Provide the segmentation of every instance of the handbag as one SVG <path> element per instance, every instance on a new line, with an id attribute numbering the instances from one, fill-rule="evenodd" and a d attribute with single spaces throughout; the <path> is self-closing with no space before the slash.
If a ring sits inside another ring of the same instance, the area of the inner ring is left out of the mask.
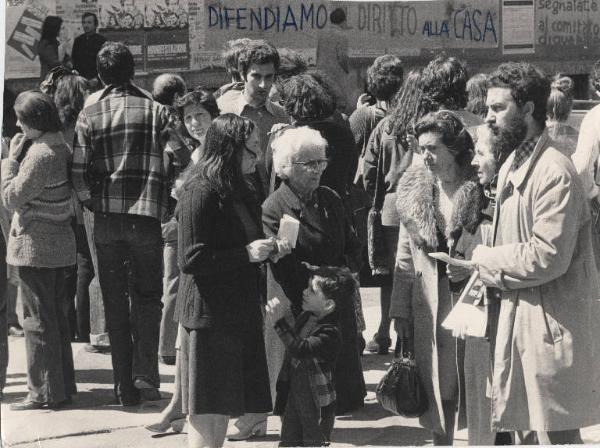
<path id="1" fill-rule="evenodd" d="M 385 182 L 383 174 L 384 156 L 385 151 L 382 148 L 377 164 L 375 192 L 371 209 L 369 210 L 367 222 L 368 240 L 368 253 L 369 265 L 372 271 L 373 276 L 380 276 L 392 274 L 389 266 L 386 248 L 386 244 L 382 222 L 381 212 L 385 196 L 385 190 L 384 186 Z"/>
<path id="2" fill-rule="evenodd" d="M 377 400 L 383 408 L 397 415 L 409 418 L 419 417 L 424 414 L 428 407 L 428 402 L 424 387 L 418 375 L 418 369 L 412 352 L 404 352 L 404 340 L 402 344 L 400 351 L 394 359 L 390 367 L 378 384 L 376 391 Z"/>

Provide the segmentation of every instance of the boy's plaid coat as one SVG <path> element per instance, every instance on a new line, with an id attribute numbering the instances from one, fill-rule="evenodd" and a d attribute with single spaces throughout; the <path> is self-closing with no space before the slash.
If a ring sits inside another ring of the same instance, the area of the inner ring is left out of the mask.
<path id="1" fill-rule="evenodd" d="M 275 415 L 283 415 L 287 401 L 291 377 L 300 363 L 304 363 L 309 374 L 309 381 L 314 399 L 318 408 L 328 406 L 336 400 L 335 386 L 333 380 L 333 372 L 336 360 L 342 345 L 341 334 L 336 321 L 335 312 L 318 321 L 314 313 L 304 312 L 299 315 L 293 329 L 284 318 L 275 323 L 275 328 L 279 336 L 286 347 L 286 356 L 277 383 L 277 396 L 274 411 Z"/>

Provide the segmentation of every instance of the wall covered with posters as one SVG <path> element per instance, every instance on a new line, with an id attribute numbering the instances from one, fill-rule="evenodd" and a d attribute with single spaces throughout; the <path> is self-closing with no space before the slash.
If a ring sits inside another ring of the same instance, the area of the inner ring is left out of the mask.
<path id="1" fill-rule="evenodd" d="M 345 8 L 348 20 L 344 29 L 350 43 L 350 56 L 370 57 L 389 52 L 405 56 L 425 56 L 439 48 L 484 60 L 495 60 L 515 54 L 529 54 L 532 58 L 555 60 L 597 56 L 600 52 L 600 0 L 380 0 L 366 1 L 343 0 L 7 0 L 6 29 L 6 78 L 33 78 L 40 75 L 36 49 L 44 16 L 55 13 L 64 19 L 64 25 L 60 37 L 62 53 L 69 52 L 74 38 L 81 33 L 81 15 L 87 11 L 96 12 L 100 21 L 100 32 L 109 39 L 124 41 L 129 45 L 135 57 L 138 72 L 152 72 L 164 70 L 196 70 L 221 66 L 220 51 L 227 40 L 241 37 L 264 38 L 282 47 L 290 47 L 302 52 L 314 62 L 318 39 L 326 39 L 332 27 L 329 21 L 329 12 L 338 7 Z"/>

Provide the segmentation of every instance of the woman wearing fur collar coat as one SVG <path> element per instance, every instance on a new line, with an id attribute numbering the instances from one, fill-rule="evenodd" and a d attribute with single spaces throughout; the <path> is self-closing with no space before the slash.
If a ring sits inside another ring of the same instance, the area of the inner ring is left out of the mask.
<path id="1" fill-rule="evenodd" d="M 428 256 L 430 252 L 447 252 L 454 257 L 469 259 L 474 246 L 482 241 L 481 225 L 485 200 L 476 175 L 470 164 L 473 156 L 473 141 L 457 116 L 448 111 L 439 111 L 426 116 L 415 126 L 423 163 L 415 161 L 402 177 L 397 188 L 397 205 L 401 223 L 390 315 L 397 320 L 400 332 L 413 345 L 417 365 L 429 402 L 429 408 L 420 420 L 421 424 L 432 431 L 434 445 L 452 445 L 457 406 L 460 402 L 459 427 L 464 425 L 464 387 L 462 367 L 465 346 L 457 341 L 448 330 L 443 329 L 441 325 L 457 299 L 464 282 L 455 283 L 449 280 L 446 265 Z"/>

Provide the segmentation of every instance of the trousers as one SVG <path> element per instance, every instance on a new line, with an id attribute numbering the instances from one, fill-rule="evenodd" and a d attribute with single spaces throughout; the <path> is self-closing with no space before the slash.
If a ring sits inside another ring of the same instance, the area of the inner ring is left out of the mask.
<path id="1" fill-rule="evenodd" d="M 136 398 L 137 392 L 133 386 L 135 378 L 141 378 L 158 388 L 160 384 L 158 369 L 158 348 L 162 305 L 161 301 L 162 289 L 162 247 L 160 221 L 150 217 L 122 214 L 94 213 L 94 237 L 96 245 L 98 262 L 98 274 L 105 310 L 106 320 L 111 346 L 111 352 L 116 392 L 117 396 L 125 399 Z"/>
<path id="2" fill-rule="evenodd" d="M 23 326 L 25 338 L 27 365 L 27 378 L 30 400 L 43 403 L 58 403 L 76 393 L 76 389 L 68 317 L 68 305 L 65 293 L 65 268 L 43 268 L 19 266 L 20 289 L 23 302 Z"/>

